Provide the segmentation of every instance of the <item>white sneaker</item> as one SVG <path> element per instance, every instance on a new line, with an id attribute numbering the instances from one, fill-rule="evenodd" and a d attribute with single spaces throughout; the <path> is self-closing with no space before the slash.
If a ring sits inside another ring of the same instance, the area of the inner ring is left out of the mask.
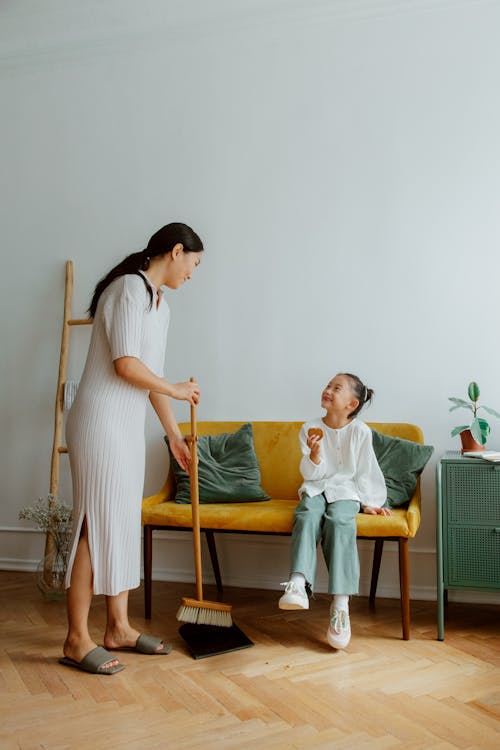
<path id="1" fill-rule="evenodd" d="M 329 644 L 336 649 L 343 649 L 349 644 L 351 636 L 351 631 L 349 613 L 344 610 L 338 610 L 332 606 L 330 612 L 330 624 L 327 633 L 327 639 Z"/>
<path id="2" fill-rule="evenodd" d="M 286 610 L 309 609 L 309 600 L 304 587 L 297 585 L 294 581 L 290 581 L 279 584 L 285 587 L 285 592 L 281 597 L 278 604 L 280 609 Z"/>

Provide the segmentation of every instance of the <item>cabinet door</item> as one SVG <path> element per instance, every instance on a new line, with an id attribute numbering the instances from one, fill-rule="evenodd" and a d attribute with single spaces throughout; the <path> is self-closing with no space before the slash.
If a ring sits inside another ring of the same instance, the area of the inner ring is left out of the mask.
<path id="1" fill-rule="evenodd" d="M 445 576 L 449 585 L 478 588 L 495 588 L 500 589 L 500 528 L 491 526 L 480 527 L 450 526 L 447 531 L 447 547 L 446 572 Z"/>
<path id="2" fill-rule="evenodd" d="M 500 525 L 500 464 L 492 464 L 446 463 L 444 474 L 444 498 L 445 524 L 473 524 L 479 526 L 485 524 Z"/>

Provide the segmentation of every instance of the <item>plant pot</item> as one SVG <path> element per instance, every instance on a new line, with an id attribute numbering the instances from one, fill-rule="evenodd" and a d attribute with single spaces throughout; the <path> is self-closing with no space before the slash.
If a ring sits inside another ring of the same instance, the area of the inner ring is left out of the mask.
<path id="1" fill-rule="evenodd" d="M 465 452 L 477 452 L 484 451 L 486 447 L 485 445 L 482 445 L 476 442 L 470 430 L 468 429 L 460 433 L 460 435 L 462 446 L 462 454 Z"/>

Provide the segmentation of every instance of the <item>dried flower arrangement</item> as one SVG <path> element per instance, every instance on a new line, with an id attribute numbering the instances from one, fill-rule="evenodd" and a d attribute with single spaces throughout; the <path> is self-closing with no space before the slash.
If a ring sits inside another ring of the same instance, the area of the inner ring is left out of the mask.
<path id="1" fill-rule="evenodd" d="M 38 584 L 44 594 L 50 595 L 64 590 L 64 580 L 66 571 L 72 527 L 72 509 L 52 495 L 45 498 L 40 498 L 33 505 L 23 508 L 19 514 L 19 519 L 33 521 L 39 530 L 52 536 L 54 552 L 49 559 L 42 560 L 39 567 L 39 575 Z"/>

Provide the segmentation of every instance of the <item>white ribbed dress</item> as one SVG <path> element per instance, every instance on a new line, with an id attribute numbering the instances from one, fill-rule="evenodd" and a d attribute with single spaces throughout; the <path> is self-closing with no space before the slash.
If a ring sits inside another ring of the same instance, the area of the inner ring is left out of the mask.
<path id="1" fill-rule="evenodd" d="M 149 310 L 149 297 L 143 278 L 132 273 L 121 277 L 111 283 L 102 294 L 97 307 L 87 359 L 76 397 L 67 419 L 66 436 L 73 482 L 73 542 L 69 558 L 66 586 L 70 586 L 73 563 L 82 523 L 86 517 L 95 594 L 116 595 L 120 592 L 138 587 L 140 583 L 141 513 L 145 463 L 145 414 L 149 391 L 130 385 L 115 373 L 113 361 L 122 356 L 137 357 L 156 374 L 162 376 L 168 327 L 170 315 L 166 301 L 162 296 L 157 307 L 156 289 L 149 283 L 153 292 L 153 305 Z"/>

